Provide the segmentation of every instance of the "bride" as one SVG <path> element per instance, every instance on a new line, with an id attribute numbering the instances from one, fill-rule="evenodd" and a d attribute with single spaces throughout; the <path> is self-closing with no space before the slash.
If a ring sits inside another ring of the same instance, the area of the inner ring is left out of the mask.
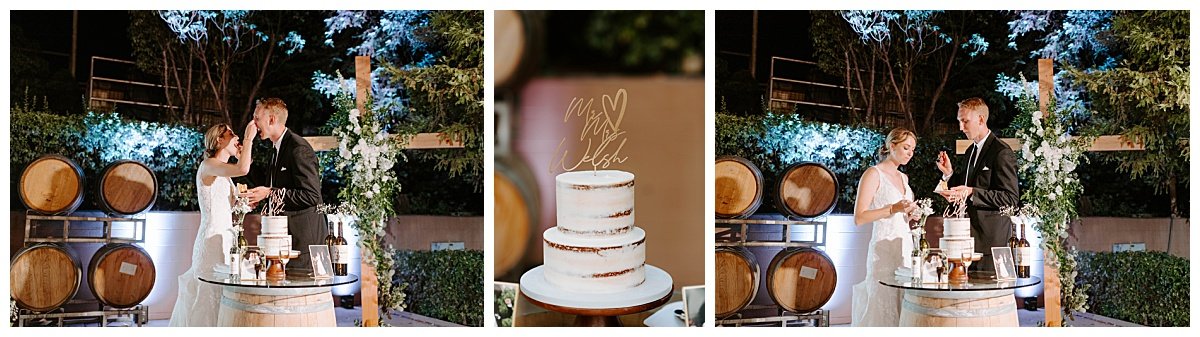
<path id="1" fill-rule="evenodd" d="M 207 275 L 219 270 L 226 271 L 229 251 L 235 238 L 232 228 L 232 210 L 234 187 L 231 178 L 245 175 L 250 170 L 252 142 L 259 130 L 252 121 L 246 127 L 243 142 L 239 143 L 239 137 L 224 123 L 211 126 L 204 135 L 204 155 L 196 175 L 197 192 L 201 216 L 199 229 L 193 247 L 191 266 L 187 271 L 178 277 L 179 292 L 171 316 L 169 326 L 216 326 L 221 292 L 219 286 L 198 281 L 197 275 Z M 228 163 L 230 157 L 240 158 L 237 164 Z"/>
<path id="2" fill-rule="evenodd" d="M 897 267 L 908 264 L 907 254 L 912 248 L 908 223 L 912 216 L 908 213 L 915 209 L 912 190 L 908 185 L 908 177 L 897 169 L 909 162 L 913 156 L 917 138 L 912 132 L 902 128 L 891 130 L 879 152 L 882 161 L 865 171 L 859 183 L 853 219 L 857 225 L 872 224 L 872 233 L 867 252 L 865 280 L 853 286 L 853 297 L 851 326 L 898 326 L 901 301 L 899 290 L 878 284 L 880 279 L 893 278 Z"/>

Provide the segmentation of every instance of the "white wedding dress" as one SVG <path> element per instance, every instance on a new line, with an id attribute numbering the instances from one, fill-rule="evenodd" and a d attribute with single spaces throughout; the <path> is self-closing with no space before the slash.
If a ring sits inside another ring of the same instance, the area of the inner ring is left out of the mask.
<path id="1" fill-rule="evenodd" d="M 899 325 L 900 308 L 902 299 L 900 290 L 879 284 L 879 280 L 894 279 L 897 267 L 911 265 L 908 258 L 913 246 L 911 236 L 904 213 L 896 213 L 889 217 L 872 222 L 872 234 L 867 253 L 866 266 L 866 276 L 863 281 L 853 286 L 852 293 L 853 298 L 851 326 L 881 326 L 894 327 Z M 913 194 L 905 176 L 904 191 L 898 190 L 894 183 L 881 172 L 876 172 L 880 183 L 873 200 L 867 209 L 876 209 L 885 207 L 902 199 L 913 200 Z M 869 169 L 879 170 L 876 166 Z"/>
<path id="2" fill-rule="evenodd" d="M 169 326 L 191 326 L 207 327 L 216 326 L 222 290 L 220 286 L 198 280 L 196 275 L 207 275 L 217 272 L 228 273 L 228 253 L 236 238 L 232 230 L 232 180 L 227 177 L 217 177 L 211 186 L 205 186 L 197 172 L 196 182 L 201 218 L 192 253 L 191 266 L 187 271 L 178 277 L 178 296 L 169 322 Z"/>

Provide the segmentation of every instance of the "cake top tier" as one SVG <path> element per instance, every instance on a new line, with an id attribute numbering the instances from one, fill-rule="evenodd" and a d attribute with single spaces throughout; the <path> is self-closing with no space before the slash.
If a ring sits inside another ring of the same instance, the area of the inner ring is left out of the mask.
<path id="1" fill-rule="evenodd" d="M 556 177 L 556 183 L 563 187 L 569 187 L 573 189 L 585 189 L 614 188 L 632 186 L 634 179 L 634 175 L 628 172 L 616 170 L 601 170 L 597 171 L 588 170 L 584 171 L 579 171 L 567 172 L 560 174 Z"/>

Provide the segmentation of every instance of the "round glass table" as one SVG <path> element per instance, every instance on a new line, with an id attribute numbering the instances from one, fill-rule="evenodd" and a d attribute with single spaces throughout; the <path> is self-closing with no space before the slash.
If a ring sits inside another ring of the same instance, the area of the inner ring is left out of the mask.
<path id="1" fill-rule="evenodd" d="M 878 281 L 883 285 L 903 290 L 899 326 L 914 326 L 919 327 L 934 326 L 1019 327 L 1014 290 L 1018 288 L 1033 286 L 1041 283 L 1041 279 L 1036 277 L 1002 280 L 996 280 L 991 272 L 971 272 L 967 282 L 959 283 L 942 283 L 926 282 L 916 283 L 907 278 L 895 278 Z"/>
<path id="2" fill-rule="evenodd" d="M 330 278 L 315 278 L 303 273 L 289 273 L 284 280 L 243 280 L 231 278 L 229 274 L 221 273 L 197 276 L 201 281 L 222 286 L 222 295 L 218 318 L 218 326 L 232 326 L 237 327 L 252 326 L 309 327 L 336 327 L 333 298 L 331 287 L 358 282 L 358 275 L 337 276 Z"/>

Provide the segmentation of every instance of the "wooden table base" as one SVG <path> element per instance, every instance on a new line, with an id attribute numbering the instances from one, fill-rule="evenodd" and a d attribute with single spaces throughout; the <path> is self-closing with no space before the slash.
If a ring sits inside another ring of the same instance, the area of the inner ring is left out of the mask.
<path id="1" fill-rule="evenodd" d="M 532 298 L 522 293 L 522 296 L 531 303 L 549 310 L 563 313 L 577 315 L 574 324 L 578 327 L 620 327 L 621 325 L 618 316 L 638 313 L 650 310 L 661 306 L 667 303 L 671 297 L 671 291 L 664 296 L 657 300 L 640 305 L 621 308 L 607 308 L 599 309 L 566 307 L 545 303 Z"/>

